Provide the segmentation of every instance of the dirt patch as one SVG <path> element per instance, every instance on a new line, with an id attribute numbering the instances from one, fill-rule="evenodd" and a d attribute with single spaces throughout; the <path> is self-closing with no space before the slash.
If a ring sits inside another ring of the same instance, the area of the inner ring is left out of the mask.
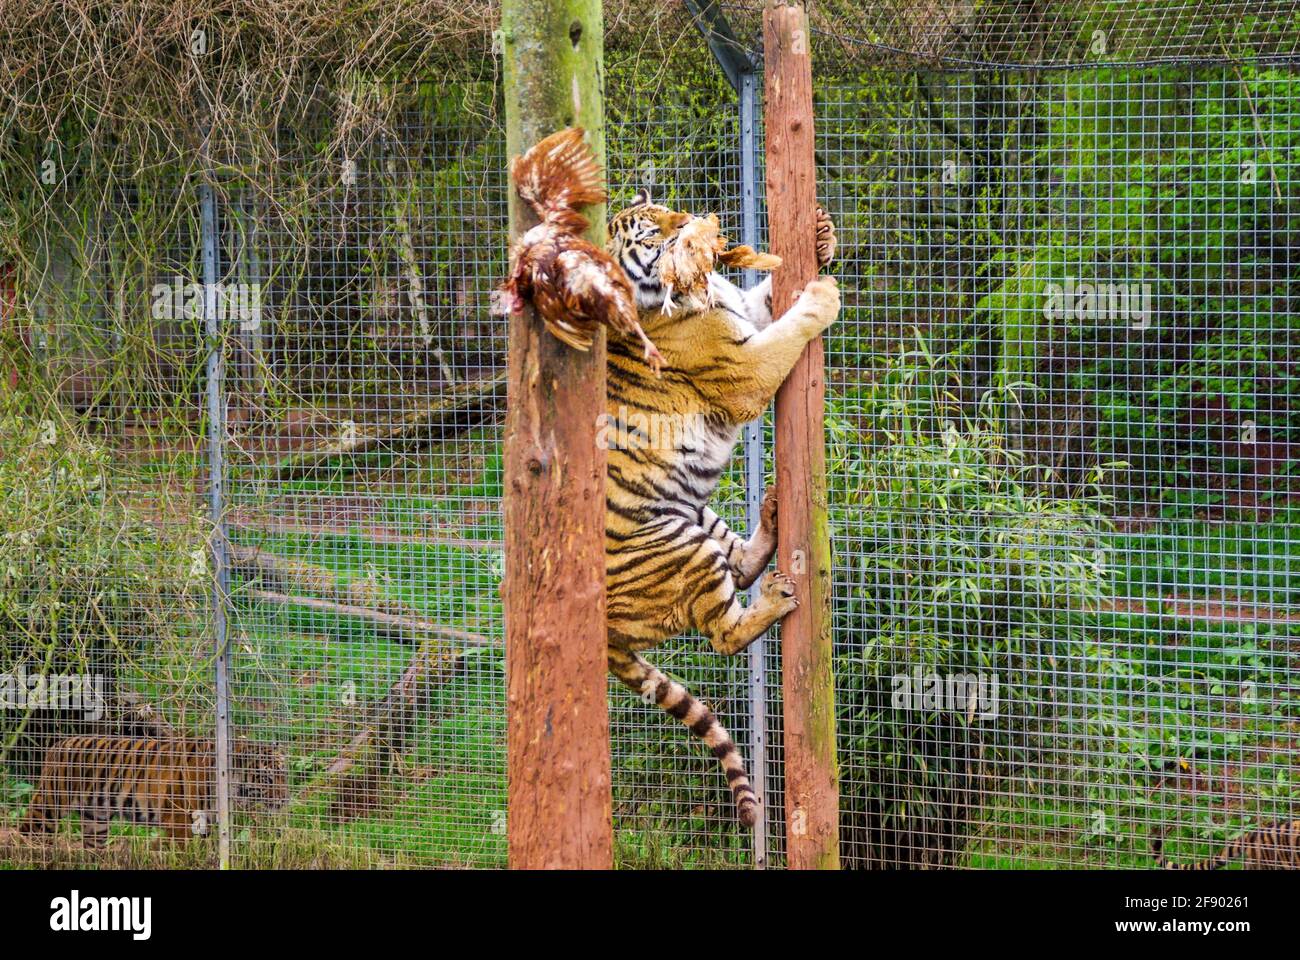
<path id="1" fill-rule="evenodd" d="M 1147 615 L 1162 614 L 1187 619 L 1226 623 L 1300 624 L 1300 611 L 1282 607 L 1254 604 L 1228 599 L 1204 599 L 1173 595 L 1158 598 L 1118 598 L 1102 602 L 1101 611 L 1109 613 Z"/>
<path id="2" fill-rule="evenodd" d="M 1192 797 L 1216 797 L 1215 807 L 1226 813 L 1240 811 L 1259 803 L 1258 789 L 1266 782 L 1257 774 L 1250 777 L 1249 772 L 1255 768 L 1265 767 L 1271 770 L 1294 770 L 1300 751 L 1300 724 L 1294 721 L 1286 725 L 1286 733 L 1275 733 L 1264 742 L 1247 748 L 1240 758 L 1227 763 L 1212 763 L 1200 760 L 1180 761 L 1179 767 L 1159 780 L 1156 787 Z M 1238 729 L 1245 724 L 1246 718 L 1237 717 L 1232 725 Z"/>

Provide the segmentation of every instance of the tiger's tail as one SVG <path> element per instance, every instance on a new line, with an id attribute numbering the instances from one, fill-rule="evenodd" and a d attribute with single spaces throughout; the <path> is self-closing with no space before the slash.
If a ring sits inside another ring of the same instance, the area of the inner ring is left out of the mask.
<path id="1" fill-rule="evenodd" d="M 580 232 L 588 226 L 588 220 L 578 212 L 578 207 L 605 202 L 607 196 L 602 171 L 591 148 L 583 140 L 585 132 L 581 127 L 570 127 L 548 136 L 512 161 L 510 172 L 518 194 L 543 221 Z"/>
<path id="2" fill-rule="evenodd" d="M 609 651 L 609 664 L 611 673 L 649 702 L 655 703 L 672 716 L 681 721 L 708 746 L 719 762 L 730 786 L 740 822 L 747 827 L 755 826 L 759 814 L 757 797 L 747 775 L 743 758 L 727 731 L 707 707 L 684 688 L 634 652 L 611 647 Z"/>

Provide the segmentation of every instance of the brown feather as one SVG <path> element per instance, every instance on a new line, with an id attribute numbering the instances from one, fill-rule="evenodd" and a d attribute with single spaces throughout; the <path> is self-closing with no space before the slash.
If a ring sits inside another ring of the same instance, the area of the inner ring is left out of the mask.
<path id="1" fill-rule="evenodd" d="M 765 271 L 773 271 L 782 264 L 782 258 L 774 254 L 758 252 L 748 245 L 739 245 L 724 251 L 718 256 L 718 260 L 729 267 Z"/>
<path id="2" fill-rule="evenodd" d="M 659 264 L 660 278 L 666 290 L 662 311 L 667 315 L 673 311 L 672 294 L 678 293 L 712 305 L 708 284 L 708 276 L 719 262 L 731 267 L 770 271 L 781 265 L 781 258 L 771 254 L 759 253 L 746 244 L 727 249 L 727 238 L 721 235 L 719 221 L 715 213 L 701 218 L 675 213 L 675 217 L 686 216 L 687 222 L 674 230 L 674 223 L 660 222 L 661 229 L 668 238 Z"/>
<path id="3" fill-rule="evenodd" d="M 666 289 L 662 312 L 670 315 L 673 309 L 672 294 L 677 293 L 708 301 L 708 276 L 712 271 L 718 256 L 725 247 L 725 239 L 721 236 L 719 220 L 714 213 L 704 217 L 693 217 L 672 236 L 667 241 L 659 262 L 660 278 Z"/>
<path id="4" fill-rule="evenodd" d="M 543 222 L 523 235 L 511 250 L 511 271 L 502 288 L 507 312 L 521 312 L 525 302 L 531 302 L 550 334 L 574 349 L 589 351 L 599 325 L 608 326 L 618 333 L 638 336 L 645 349 L 645 357 L 658 375 L 664 360 L 638 323 L 634 291 L 624 271 L 609 255 L 581 236 L 589 221 L 575 208 L 606 200 L 601 171 L 590 148 L 583 141 L 581 128 L 570 128 L 548 136 L 511 163 L 511 177 L 520 196 Z"/>
<path id="5" fill-rule="evenodd" d="M 577 207 L 606 202 L 607 197 L 603 177 L 593 152 L 583 139 L 585 131 L 578 127 L 570 127 L 548 136 L 511 163 L 511 177 L 520 196 L 544 222 L 551 223 L 561 219 L 576 232 L 584 231 L 590 222 L 576 212 Z"/>

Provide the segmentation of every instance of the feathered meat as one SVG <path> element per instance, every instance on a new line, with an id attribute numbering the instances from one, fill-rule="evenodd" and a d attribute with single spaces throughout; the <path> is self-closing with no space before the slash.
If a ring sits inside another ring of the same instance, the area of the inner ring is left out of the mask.
<path id="1" fill-rule="evenodd" d="M 727 249 L 727 239 L 721 235 L 718 217 L 714 213 L 704 217 L 691 217 L 668 237 L 659 261 L 660 279 L 666 289 L 661 311 L 670 316 L 674 308 L 672 298 L 675 291 L 713 307 L 713 299 L 707 278 L 718 262 L 734 267 L 770 271 L 781 265 L 781 258 L 774 255 L 758 253 L 746 244 Z"/>
<path id="2" fill-rule="evenodd" d="M 638 323 L 634 290 L 624 271 L 610 256 L 580 235 L 590 224 L 577 208 L 606 201 L 602 174 L 581 128 L 569 128 L 550 135 L 511 162 L 510 176 L 520 197 L 534 210 L 542 222 L 525 233 L 512 247 L 510 273 L 502 288 L 508 311 L 518 313 L 530 301 L 552 335 L 577 350 L 589 351 L 598 325 L 604 324 L 622 335 L 636 335 L 644 346 L 645 357 L 658 376 L 665 360 Z"/>

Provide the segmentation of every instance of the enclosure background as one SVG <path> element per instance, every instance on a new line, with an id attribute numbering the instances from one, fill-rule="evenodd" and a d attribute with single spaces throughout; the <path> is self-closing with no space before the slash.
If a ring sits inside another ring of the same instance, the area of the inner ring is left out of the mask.
<path id="1" fill-rule="evenodd" d="M 1300 231 L 1300 95 L 1291 4 L 902 4 L 871 12 L 813 4 L 819 197 L 837 223 L 843 314 L 826 339 L 843 860 L 847 866 L 1151 866 L 1154 839 L 1188 860 L 1253 827 L 1296 816 L 1299 381 L 1296 366 Z M 26 167 L 6 167 L 5 241 L 12 263 L 3 370 L 14 371 L 0 476 L 23 495 L 4 516 L 4 672 L 50 666 L 107 675 L 119 691 L 105 729 L 149 723 L 204 738 L 214 729 L 213 606 L 225 611 L 233 734 L 285 750 L 291 803 L 281 811 L 237 810 L 232 856 L 240 865 L 504 865 L 506 824 L 500 498 L 505 323 L 488 315 L 489 294 L 505 274 L 506 190 L 500 90 L 488 37 L 479 62 L 446 75 L 324 74 L 297 89 L 259 141 L 188 132 L 127 171 L 98 159 L 95 135 L 71 127 L 29 141 Z M 611 683 L 615 829 L 621 866 L 782 864 L 780 642 L 774 632 L 751 657 L 722 658 L 693 636 L 654 651 L 654 662 L 708 702 L 752 760 L 761 741 L 767 818 L 757 841 L 735 823 L 725 782 L 710 755 L 672 720 Z M 644 186 L 676 208 L 718 213 L 728 236 L 742 237 L 742 103 L 684 7 L 612 15 L 606 98 L 611 211 Z M 30 798 L 42 750 L 77 722 L 38 710 L 24 723 L 3 717 L 2 822 L 17 823 Z M 716 497 L 724 519 L 746 530 L 771 449 L 761 430 L 747 439 Z M 140 829 L 117 825 L 109 854 L 134 863 L 211 862 L 210 840 L 155 854 Z M 705 6 L 715 30 L 724 18 L 750 62 L 762 64 L 756 5 Z M 204 309 L 164 291 L 209 278 L 224 283 L 217 339 L 206 336 Z M 85 854 L 58 844 L 0 851 L 16 863 L 78 862 Z M 932 677 L 976 679 L 976 700 L 927 699 Z M 215 534 L 208 500 L 214 475 L 225 481 L 218 513 L 229 544 Z M 755 171 L 761 244 L 762 127 Z M 96 604 L 68 599 L 85 582 Z"/>

